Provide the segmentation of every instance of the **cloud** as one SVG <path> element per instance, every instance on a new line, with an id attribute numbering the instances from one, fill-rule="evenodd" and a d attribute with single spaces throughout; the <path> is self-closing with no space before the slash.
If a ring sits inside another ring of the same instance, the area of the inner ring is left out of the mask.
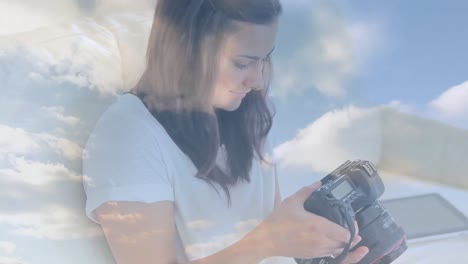
<path id="1" fill-rule="evenodd" d="M 89 19 L 83 18 L 72 23 L 63 23 L 22 35 L 16 36 L 5 42 L 5 46 L 0 54 L 0 64 L 4 70 L 0 72 L 0 78 L 4 81 L 3 86 L 13 94 L 17 90 L 25 90 L 29 93 L 36 93 L 42 95 L 47 94 L 52 97 L 64 92 L 64 88 L 70 91 L 86 89 L 97 92 L 103 96 L 113 96 L 122 89 L 122 68 L 119 48 L 114 36 L 108 31 Z"/>
<path id="2" fill-rule="evenodd" d="M 68 125 L 73 126 L 78 124 L 80 120 L 80 119 L 74 116 L 68 116 L 64 114 L 65 111 L 63 107 L 42 107 L 41 109 L 49 116 L 54 118 Z"/>
<path id="3" fill-rule="evenodd" d="M 329 172 L 348 159 L 363 159 L 377 162 L 380 157 L 381 136 L 380 117 L 378 109 L 374 108 L 366 109 L 353 106 L 349 106 L 342 109 L 328 112 L 305 128 L 300 130 L 294 138 L 286 142 L 281 144 L 274 149 L 274 157 L 280 166 L 305 167 L 317 172 Z"/>
<path id="4" fill-rule="evenodd" d="M 0 1 L 0 36 L 5 35 L 14 34 L 20 32 L 24 32 L 53 24 L 76 15 L 77 11 L 73 4 L 73 0 L 45 0 L 41 1 L 27 0 L 16 0 L 14 1 Z"/>
<path id="5" fill-rule="evenodd" d="M 0 239 L 0 263 L 3 264 L 26 264 L 26 262 L 14 256 L 15 253 L 17 248 L 16 244 L 12 242 L 8 241 L 1 241 Z M 1 256 L 2 254 L 6 256 Z"/>
<path id="6" fill-rule="evenodd" d="M 45 163 L 27 160 L 23 157 L 8 157 L 8 161 L 10 165 L 7 169 L 0 169 L 0 174 L 2 177 L 2 181 L 15 182 L 38 186 L 44 186 L 59 181 L 73 181 L 78 182 L 82 181 L 82 176 L 66 168 L 63 164 L 53 163 Z"/>
<path id="7" fill-rule="evenodd" d="M 285 35 L 279 38 L 289 41 L 282 46 L 288 46 L 288 54 L 281 59 L 281 63 L 276 63 L 275 67 L 280 74 L 276 74 L 276 91 L 279 96 L 285 96 L 291 93 L 300 93 L 308 89 L 314 89 L 329 97 L 344 97 L 347 93 L 348 82 L 354 78 L 358 70 L 357 63 L 353 50 L 352 39 L 343 18 L 332 3 L 322 1 L 318 3 L 314 2 L 299 1 L 293 5 L 299 7 L 285 13 L 284 27 L 289 29 L 294 28 L 300 28 L 299 32 L 289 37 Z M 295 41 L 291 41 L 290 37 L 294 37 Z M 359 31 L 355 28 L 354 32 Z M 361 32 L 366 31 L 362 28 Z M 300 43 L 299 45 L 291 43 Z"/>
<path id="8" fill-rule="evenodd" d="M 248 219 L 250 220 L 242 221 L 238 222 L 233 229 L 232 232 L 228 232 L 223 235 L 219 235 L 212 238 L 211 240 L 199 243 L 195 243 L 187 246 L 186 249 L 186 253 L 190 259 L 196 259 L 210 255 L 229 246 L 233 243 L 241 239 L 244 235 L 252 230 L 257 225 L 262 221 L 258 219 Z"/>
<path id="9" fill-rule="evenodd" d="M 82 151 L 82 147 L 80 147 L 77 143 L 64 138 L 57 137 L 52 135 L 42 133 L 37 135 L 38 136 L 36 137 L 44 142 L 57 153 L 61 155 L 62 155 L 69 160 L 79 160 L 81 157 Z"/>
<path id="10" fill-rule="evenodd" d="M 406 104 L 399 100 L 394 100 L 389 103 L 385 105 L 384 105 L 402 112 L 410 113 L 414 113 L 418 110 L 416 110 L 416 106 L 410 104 Z"/>
<path id="11" fill-rule="evenodd" d="M 136 10 L 151 9 L 155 6 L 155 0 L 142 0 L 131 3 L 129 6 L 129 0 L 43 0 L 39 1 L 31 0 L 17 0 L 13 1 L 0 1 L 0 35 L 6 35 L 33 30 L 38 28 L 45 27 L 80 17 L 98 15 L 115 12 L 131 12 Z"/>
<path id="12" fill-rule="evenodd" d="M 130 224 L 134 224 L 143 219 L 145 217 L 141 214 L 137 213 L 112 213 L 110 214 L 105 214 L 101 215 L 101 218 L 105 220 L 116 222 L 124 222 Z"/>
<path id="13" fill-rule="evenodd" d="M 0 212 L 0 223 L 12 226 L 9 229 L 9 233 L 16 235 L 38 238 L 38 239 L 61 240 L 78 239 L 82 238 L 102 236 L 102 231 L 99 226 L 94 225 L 90 225 L 86 218 L 84 217 L 82 212 L 78 210 L 73 210 L 62 206 L 52 205 L 44 206 L 40 210 L 30 210 L 26 212 L 10 213 Z"/>
<path id="14" fill-rule="evenodd" d="M 7 255 L 11 255 L 15 253 L 16 249 L 16 244 L 12 243 L 14 242 L 6 241 L 1 241 L 0 239 L 0 253 L 3 253 Z"/>
<path id="15" fill-rule="evenodd" d="M 468 115 L 468 81 L 466 81 L 450 88 L 444 92 L 438 97 L 429 103 L 429 106 L 436 110 L 442 114 L 448 117 L 460 117 Z"/>
<path id="16" fill-rule="evenodd" d="M 355 21 L 351 22 L 346 25 L 346 31 L 351 41 L 353 48 L 353 53 L 357 61 L 364 62 L 368 59 L 378 51 L 384 48 L 385 45 L 388 41 L 383 33 L 384 27 L 382 22 L 373 20 L 374 21 Z"/>
<path id="17" fill-rule="evenodd" d="M 397 100 L 393 101 L 386 105 L 403 112 L 419 116 L 457 127 L 467 129 L 468 117 L 468 80 L 462 83 L 449 88 L 434 99 L 428 102 L 419 105 L 415 104 L 407 103 Z"/>
<path id="18" fill-rule="evenodd" d="M 212 221 L 206 220 L 195 220 L 197 221 L 192 221 L 187 224 L 188 228 L 194 230 L 206 230 L 213 227 L 216 224 Z"/>
<path id="19" fill-rule="evenodd" d="M 17 258 L 5 257 L 0 256 L 0 263 L 3 264 L 26 264 L 26 262 L 22 260 Z"/>
<path id="20" fill-rule="evenodd" d="M 0 124 L 0 159 L 5 158 L 6 155 L 19 154 L 19 155 L 28 153 L 32 151 L 38 150 L 40 146 L 29 133 L 24 130 L 20 128 L 14 128 Z"/>
<path id="21" fill-rule="evenodd" d="M 220 235 L 212 238 L 211 240 L 199 243 L 195 243 L 187 246 L 186 249 L 186 253 L 190 259 L 196 259 L 204 257 L 215 253 L 231 245 L 242 238 L 246 234 L 255 228 L 261 221 L 260 219 L 248 219 L 250 220 L 240 221 L 234 225 L 232 232 L 227 232 L 223 235 Z M 275 256 L 264 260 L 260 263 L 267 263 L 271 264 L 276 263 L 280 264 L 289 263 L 296 263 L 290 258 Z M 197 222 L 201 225 L 211 222 L 202 220 Z"/>
<path id="22" fill-rule="evenodd" d="M 20 157 L 9 155 L 0 169 L 0 184 L 3 188 L 0 197 L 0 226 L 4 227 L 10 234 L 50 240 L 65 240 L 89 237 L 102 236 L 101 230 L 95 224 L 91 225 L 84 213 L 83 195 L 81 175 L 59 163 L 41 162 Z"/>
<path id="23" fill-rule="evenodd" d="M 28 154 L 39 153 L 40 151 L 43 155 L 49 149 L 69 160 L 77 161 L 81 158 L 82 152 L 82 147 L 77 143 L 67 139 L 44 133 L 37 134 L 28 132 L 23 129 L 2 125 L 0 123 L 0 159 L 6 159 L 7 156 L 22 156 Z"/>
<path id="24" fill-rule="evenodd" d="M 103 1 L 99 1 L 95 6 L 94 12 L 97 13 L 123 12 L 121 11 L 127 12 L 135 10 L 143 10 L 152 9 L 155 7 L 157 0 L 141 0 L 133 3 L 129 6 L 129 0 L 105 0 Z M 94 0 L 79 0 L 82 2 L 97 2 Z"/>
<path id="25" fill-rule="evenodd" d="M 324 0 L 318 1 L 294 0 L 284 2 L 284 13 L 281 20 L 278 40 L 279 46 L 283 48 L 275 54 L 275 80 L 272 84 L 272 93 L 276 96 L 284 98 L 290 95 L 300 95 L 305 92 L 312 90 L 331 98 L 343 98 L 349 94 L 354 82 L 359 76 L 359 65 L 363 64 L 385 45 L 384 22 L 376 18 L 360 20 L 346 18 L 340 8 L 341 4 L 336 1 L 328 1 Z"/>

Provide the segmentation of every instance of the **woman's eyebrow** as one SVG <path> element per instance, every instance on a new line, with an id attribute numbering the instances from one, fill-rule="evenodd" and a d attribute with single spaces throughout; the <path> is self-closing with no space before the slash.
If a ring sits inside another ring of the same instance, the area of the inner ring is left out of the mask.
<path id="1" fill-rule="evenodd" d="M 238 55 L 238 57 L 243 57 L 248 58 L 254 60 L 260 60 L 261 58 L 257 56 L 245 55 Z M 273 49 L 264 57 L 267 57 L 272 54 L 273 50 L 274 52 L 275 47 L 273 47 Z"/>

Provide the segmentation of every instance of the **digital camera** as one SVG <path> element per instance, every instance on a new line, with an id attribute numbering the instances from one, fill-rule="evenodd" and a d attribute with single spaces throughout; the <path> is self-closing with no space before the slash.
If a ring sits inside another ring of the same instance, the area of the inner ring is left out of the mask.
<path id="1" fill-rule="evenodd" d="M 351 239 L 340 255 L 334 258 L 330 257 L 307 259 L 295 259 L 298 264 L 340 264 L 349 252 L 361 246 L 369 247 L 369 252 L 358 264 L 388 264 L 400 256 L 407 248 L 405 232 L 394 220 L 378 199 L 385 191 L 384 185 L 374 165 L 368 161 L 357 160 L 352 162 L 347 161 L 321 180 L 322 186 L 311 194 L 304 203 L 304 209 L 310 212 L 324 217 L 350 230 Z M 359 227 L 359 234 L 363 239 L 352 249 L 351 242 L 356 233 L 354 223 L 355 219 Z"/>

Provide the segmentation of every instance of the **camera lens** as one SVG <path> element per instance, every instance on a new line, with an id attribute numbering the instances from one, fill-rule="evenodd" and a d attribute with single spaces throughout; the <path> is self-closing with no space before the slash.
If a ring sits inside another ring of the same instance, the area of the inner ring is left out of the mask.
<path id="1" fill-rule="evenodd" d="M 405 240 L 403 240 L 403 242 L 395 249 L 391 252 L 386 255 L 381 259 L 374 264 L 388 264 L 395 260 L 397 258 L 404 253 L 407 248 L 407 244 Z"/>

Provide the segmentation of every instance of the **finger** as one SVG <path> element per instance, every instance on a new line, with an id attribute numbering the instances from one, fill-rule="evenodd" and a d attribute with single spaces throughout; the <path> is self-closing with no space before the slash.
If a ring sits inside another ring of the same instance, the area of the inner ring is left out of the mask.
<path id="1" fill-rule="evenodd" d="M 344 249 L 344 245 L 342 245 L 342 243 L 328 239 L 327 237 L 323 237 L 320 241 L 321 241 L 320 245 L 318 245 L 315 249 L 318 254 L 316 255 L 319 257 L 328 257 L 332 256 L 336 257 L 342 253 Z"/>
<path id="2" fill-rule="evenodd" d="M 359 233 L 359 227 L 357 221 L 354 221 L 355 229 L 355 234 L 358 235 Z"/>
<path id="3" fill-rule="evenodd" d="M 339 248 L 334 250 L 333 250 L 331 254 L 329 255 L 333 258 L 336 258 L 338 256 L 343 252 L 344 248 Z"/>
<path id="4" fill-rule="evenodd" d="M 321 187 L 321 182 L 319 181 L 313 184 L 306 186 L 303 187 L 294 194 L 294 196 L 302 202 L 306 202 L 304 201 L 310 196 L 312 192 Z"/>
<path id="5" fill-rule="evenodd" d="M 362 239 L 362 237 L 358 235 L 359 236 L 356 236 L 353 240 L 352 245 L 351 243 L 351 248 L 355 247 Z"/>
<path id="6" fill-rule="evenodd" d="M 332 240 L 334 240 L 346 245 L 350 241 L 350 237 L 351 235 L 349 230 L 325 218 L 323 218 L 324 220 L 322 224 L 323 230 L 327 230 L 325 232 L 328 237 Z"/>
<path id="7" fill-rule="evenodd" d="M 343 247 L 341 248 L 331 249 L 330 248 L 331 252 L 330 256 L 332 256 L 336 257 L 342 253 L 345 245 L 342 244 L 344 243 L 340 243 Z M 352 248 L 356 246 L 362 239 L 360 236 L 357 236 L 353 241 L 350 248 Z"/>
<path id="8" fill-rule="evenodd" d="M 330 241 L 328 245 L 330 249 L 326 250 L 326 252 L 330 252 L 329 256 L 333 256 L 336 257 L 342 253 L 346 244 L 347 243 L 343 243 L 335 241 Z M 360 236 L 357 236 L 353 241 L 350 248 L 352 248 L 356 246 L 362 239 Z M 332 247 L 333 244 L 335 247 Z M 338 246 L 337 248 L 336 246 L 337 244 Z"/>
<path id="9" fill-rule="evenodd" d="M 343 264 L 352 264 L 357 263 L 362 260 L 369 251 L 369 249 L 368 248 L 363 246 L 364 247 L 360 247 L 352 252 L 351 251 L 347 257 L 346 257 L 342 263 Z"/>

